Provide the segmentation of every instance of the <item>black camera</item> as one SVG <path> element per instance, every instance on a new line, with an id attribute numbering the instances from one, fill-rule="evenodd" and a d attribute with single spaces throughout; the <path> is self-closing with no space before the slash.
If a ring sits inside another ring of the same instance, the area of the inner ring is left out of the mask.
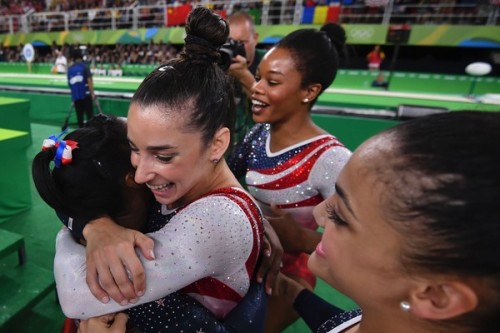
<path id="1" fill-rule="evenodd" d="M 244 45 L 242 42 L 235 40 L 231 38 L 228 38 L 227 42 L 221 46 L 220 51 L 221 52 L 225 53 L 229 56 L 230 60 L 239 55 L 243 56 L 241 57 L 246 57 L 246 54 Z"/>

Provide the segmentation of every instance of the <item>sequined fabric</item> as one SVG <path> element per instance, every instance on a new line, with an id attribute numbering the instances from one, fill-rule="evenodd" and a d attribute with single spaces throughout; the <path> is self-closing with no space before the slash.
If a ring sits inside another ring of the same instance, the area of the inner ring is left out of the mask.
<path id="1" fill-rule="evenodd" d="M 272 202 L 279 208 L 291 214 L 294 219 L 305 227 L 316 231 L 317 225 L 312 214 L 314 207 L 335 192 L 335 183 L 341 170 L 351 156 L 351 152 L 338 140 L 333 135 L 321 135 L 299 143 L 286 149 L 276 152 L 270 152 L 270 124 L 257 124 L 247 136 L 242 145 L 229 157 L 228 162 L 230 167 L 238 178 L 246 173 L 246 183 L 248 190 L 258 202 L 265 215 L 273 215 L 269 207 Z M 286 272 L 303 278 L 309 281 L 316 281 L 306 266 L 302 267 L 307 260 L 302 260 L 295 254 L 288 254 L 296 259 L 288 258 L 289 266 L 285 268 Z"/>
<path id="2" fill-rule="evenodd" d="M 360 309 L 355 309 L 357 310 L 347 311 L 337 315 L 327 321 L 318 329 L 317 333 L 340 333 L 361 321 L 362 314 Z"/>
<path id="3" fill-rule="evenodd" d="M 168 223 L 155 232 L 148 234 L 154 240 L 156 259 L 151 261 L 145 259 L 139 254 L 146 270 L 147 290 L 136 305 L 151 302 L 152 305 L 162 306 L 161 302 L 154 303 L 163 296 L 183 288 L 219 318 L 223 317 L 238 303 L 249 288 L 250 281 L 260 250 L 260 243 L 262 239 L 262 226 L 261 215 L 247 194 L 238 189 L 226 189 L 202 198 L 179 210 L 173 215 Z M 59 299 L 65 315 L 71 318 L 83 319 L 111 312 L 121 311 L 135 305 L 121 306 L 113 301 L 105 305 L 93 297 L 85 282 L 85 248 L 74 242 L 68 230 L 64 229 L 58 234 L 56 242 L 56 253 L 54 268 Z M 189 286 L 198 281 L 197 287 Z M 168 215 L 174 212 L 162 212 Z M 218 290 L 215 295 L 212 290 Z"/>

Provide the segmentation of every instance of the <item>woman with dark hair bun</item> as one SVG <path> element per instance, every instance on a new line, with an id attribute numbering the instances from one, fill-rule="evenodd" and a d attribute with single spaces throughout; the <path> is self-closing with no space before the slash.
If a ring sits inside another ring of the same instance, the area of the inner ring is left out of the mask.
<path id="1" fill-rule="evenodd" d="M 434 332 L 449 333 L 500 333 L 500 213 L 498 206 L 500 195 L 500 112 L 462 111 L 433 115 L 405 122 L 374 136 L 358 147 L 338 177 L 335 194 L 316 207 L 314 213 L 317 223 L 324 227 L 323 237 L 308 262 L 311 271 L 335 288 L 352 299 L 361 309 L 346 312 L 334 308 L 294 281 L 280 275 L 279 289 L 284 288 L 294 302 L 294 306 L 313 332 L 422 333 Z"/>
<path id="2" fill-rule="evenodd" d="M 68 317 L 84 319 L 127 309 L 133 324 L 144 332 L 175 331 L 170 321 L 161 319 L 167 300 L 162 297 L 179 290 L 197 300 L 217 318 L 223 320 L 243 299 L 256 275 L 261 249 L 268 247 L 263 239 L 264 224 L 261 212 L 251 196 L 243 190 L 226 163 L 224 155 L 229 145 L 234 119 L 234 108 L 231 87 L 227 77 L 220 67 L 220 55 L 217 49 L 226 41 L 229 31 L 226 22 L 213 12 L 203 7 L 196 7 L 189 15 L 186 27 L 186 45 L 180 57 L 159 67 L 144 80 L 133 96 L 128 113 L 127 134 L 135 183 L 146 185 L 155 199 L 146 228 L 148 235 L 117 225 L 110 215 L 90 220 L 76 216 L 71 216 L 73 235 L 85 239 L 87 246 L 83 248 L 74 242 L 68 229 L 61 231 L 57 239 L 54 267 L 59 297 L 63 311 Z M 267 263 L 258 273 L 259 278 L 268 268 Z M 279 262 L 279 255 L 269 260 Z M 134 247 L 140 248 L 137 255 Z M 77 269 L 86 265 L 86 270 Z"/>
<path id="3" fill-rule="evenodd" d="M 252 90 L 253 119 L 256 123 L 239 148 L 232 153 L 228 163 L 238 178 L 245 176 L 248 190 L 257 200 L 266 217 L 275 229 L 285 250 L 282 272 L 311 290 L 315 287 L 316 277 L 307 269 L 307 259 L 322 237 L 312 215 L 313 207 L 334 193 L 334 185 L 339 173 L 351 154 L 338 139 L 315 124 L 311 118 L 311 108 L 322 92 L 332 84 L 338 70 L 338 53 L 336 47 L 342 47 L 346 36 L 328 35 L 332 31 L 338 33 L 338 29 L 325 32 L 314 29 L 301 29 L 288 34 L 264 56 L 257 70 L 256 82 Z M 265 332 L 280 332 L 298 318 L 286 295 L 274 293 L 270 296 Z"/>
<path id="4" fill-rule="evenodd" d="M 52 136 L 44 141 L 42 149 L 35 157 L 32 164 L 32 170 L 34 183 L 42 199 L 55 210 L 59 216 L 81 216 L 91 218 L 104 215 L 108 215 L 121 226 L 142 231 L 146 225 L 148 211 L 153 199 L 151 192 L 146 186 L 135 183 L 133 179 L 133 168 L 130 162 L 130 149 L 127 137 L 126 119 L 100 114 L 91 119 L 86 125 L 67 134 L 64 138 Z M 217 320 L 204 306 L 186 294 L 179 291 L 170 294 L 163 298 L 164 304 L 163 310 L 157 318 L 170 323 L 180 329 L 192 327 L 201 327 L 206 332 L 222 333 L 229 332 L 254 332 L 262 326 L 265 307 L 263 288 L 260 284 L 252 282 L 249 291 L 235 309 L 222 321 Z M 117 325 L 124 322 L 112 315 L 99 318 L 88 323 L 82 321 L 80 330 L 84 332 L 85 326 L 91 331 L 113 319 Z M 68 333 L 76 330 L 76 321 L 67 318 L 65 325 Z M 131 320 L 128 325 L 133 327 L 136 310 L 129 309 Z"/>

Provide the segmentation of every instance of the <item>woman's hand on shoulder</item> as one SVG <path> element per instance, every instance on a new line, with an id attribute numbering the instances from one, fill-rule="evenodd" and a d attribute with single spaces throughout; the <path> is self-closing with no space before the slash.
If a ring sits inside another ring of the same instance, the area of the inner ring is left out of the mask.
<path id="1" fill-rule="evenodd" d="M 119 304 L 125 305 L 134 301 L 144 293 L 146 287 L 145 282 L 145 274 L 143 266 L 135 251 L 135 247 L 139 248 L 146 259 L 154 259 L 153 247 L 154 243 L 152 239 L 137 231 L 121 227 L 108 217 L 102 217 L 87 224 L 83 232 L 86 241 L 87 269 L 86 281 L 93 295 L 104 303 L 108 302 L 110 297 Z"/>

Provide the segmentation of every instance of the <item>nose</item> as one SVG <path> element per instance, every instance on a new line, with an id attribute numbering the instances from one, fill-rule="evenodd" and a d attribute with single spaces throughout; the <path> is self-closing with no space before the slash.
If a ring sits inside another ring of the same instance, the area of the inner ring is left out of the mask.
<path id="1" fill-rule="evenodd" d="M 261 85 L 261 80 L 256 80 L 254 84 L 252 86 L 252 96 L 258 94 L 262 94 L 263 92 L 262 83 Z"/>
<path id="2" fill-rule="evenodd" d="M 325 223 L 328 218 L 327 216 L 326 207 L 326 203 L 327 202 L 323 201 L 321 203 L 316 206 L 313 210 L 313 215 L 318 226 L 322 227 L 324 228 L 326 223 Z"/>
<path id="3" fill-rule="evenodd" d="M 132 165 L 135 169 L 134 181 L 139 184 L 143 184 L 149 182 L 154 178 L 154 174 L 153 169 L 150 163 L 147 158 L 142 157 L 137 154 L 132 154 L 131 161 Z"/>

